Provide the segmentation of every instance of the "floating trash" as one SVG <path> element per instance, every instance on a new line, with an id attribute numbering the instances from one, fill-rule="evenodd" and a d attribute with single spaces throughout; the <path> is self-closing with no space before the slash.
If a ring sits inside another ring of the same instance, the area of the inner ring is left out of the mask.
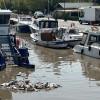
<path id="1" fill-rule="evenodd" d="M 50 90 L 60 87 L 62 87 L 60 85 L 55 83 L 49 82 L 42 83 L 42 82 L 33 83 L 27 78 L 25 73 L 23 73 L 19 72 L 16 76 L 21 77 L 23 77 L 22 80 L 13 80 L 15 79 L 12 80 L 8 83 L 4 83 L 0 85 L 2 89 L 7 89 L 20 91 L 18 90 L 22 91 L 20 90 L 27 91 L 33 91 L 37 92 L 41 90 L 47 90 L 45 91 Z"/>

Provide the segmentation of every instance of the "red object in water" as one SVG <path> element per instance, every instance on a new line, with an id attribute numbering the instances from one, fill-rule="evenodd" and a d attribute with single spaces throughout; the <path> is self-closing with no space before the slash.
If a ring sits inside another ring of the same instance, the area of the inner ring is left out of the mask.
<path id="1" fill-rule="evenodd" d="M 20 39 L 18 37 L 16 40 L 16 46 L 19 47 L 20 43 Z"/>

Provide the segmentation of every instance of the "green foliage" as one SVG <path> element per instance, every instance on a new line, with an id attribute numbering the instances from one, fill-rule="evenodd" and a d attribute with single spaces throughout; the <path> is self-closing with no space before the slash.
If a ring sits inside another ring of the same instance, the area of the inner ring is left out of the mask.
<path id="1" fill-rule="evenodd" d="M 78 16 L 68 16 L 68 19 L 71 20 L 78 20 Z"/>
<path id="2" fill-rule="evenodd" d="M 41 10 L 42 12 L 46 11 L 44 12 L 48 12 L 48 1 L 49 1 L 50 12 L 51 10 L 52 12 L 55 8 L 55 5 L 59 3 L 60 2 L 77 2 L 81 0 L 1 0 L 0 1 L 0 8 L 7 8 L 8 9 L 15 10 L 20 13 L 21 13 L 21 11 L 29 13 L 28 12 L 30 11 L 34 13 L 36 10 Z M 92 2 L 96 3 L 100 3 L 100 0 L 93 0 Z M 90 0 L 82 0 L 82 2 L 90 2 Z M 63 16 L 65 16 L 64 14 Z"/>
<path id="3" fill-rule="evenodd" d="M 61 14 L 63 20 L 64 19 L 66 22 L 68 19 L 68 14 L 64 12 Z"/>
<path id="4" fill-rule="evenodd" d="M 69 20 L 78 20 L 78 16 L 69 16 L 67 13 L 63 12 L 62 13 L 54 12 L 53 17 L 53 18 L 58 19 L 62 19 L 66 21 Z"/>

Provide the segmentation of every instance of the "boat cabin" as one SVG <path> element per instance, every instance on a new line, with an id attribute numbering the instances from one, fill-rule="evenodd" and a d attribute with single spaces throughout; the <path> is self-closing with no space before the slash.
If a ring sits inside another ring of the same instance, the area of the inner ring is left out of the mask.
<path id="1" fill-rule="evenodd" d="M 20 22 L 21 21 L 25 21 L 32 22 L 32 18 L 28 16 L 20 16 L 18 20 Z"/>
<path id="2" fill-rule="evenodd" d="M 1 10 L 0 8 L 0 35 L 8 35 L 8 34 L 10 30 L 9 31 L 10 26 L 9 28 L 10 24 L 10 17 L 12 13 L 10 10 Z"/>
<path id="3" fill-rule="evenodd" d="M 84 45 L 82 46 L 87 45 L 92 45 L 94 43 L 100 44 L 100 33 L 96 32 L 95 34 L 91 32 L 90 33 L 86 32 L 84 33 L 83 34 L 82 40 L 80 44 L 80 45 Z"/>
<path id="4" fill-rule="evenodd" d="M 80 32 L 79 33 L 79 29 L 75 28 L 68 28 L 68 29 L 65 27 L 61 27 L 58 29 L 57 36 L 58 37 L 62 39 L 64 37 L 68 38 L 70 35 L 71 37 L 74 36 L 72 37 L 78 36 Z M 83 37 L 81 36 L 80 34 L 79 38 Z M 70 37 L 70 39 L 71 39 L 71 38 Z"/>
<path id="5" fill-rule="evenodd" d="M 0 25 L 5 24 L 6 24 L 6 25 L 10 23 L 10 21 L 11 11 L 9 10 L 0 10 Z"/>
<path id="6" fill-rule="evenodd" d="M 58 26 L 58 21 L 57 20 L 53 20 L 43 19 L 38 20 L 40 19 L 38 19 L 34 21 L 34 24 L 41 29 L 42 28 L 57 28 Z"/>

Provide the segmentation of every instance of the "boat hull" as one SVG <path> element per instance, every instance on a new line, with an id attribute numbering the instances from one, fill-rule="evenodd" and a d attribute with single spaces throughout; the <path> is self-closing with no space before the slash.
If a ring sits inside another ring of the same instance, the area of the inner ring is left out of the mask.
<path id="1" fill-rule="evenodd" d="M 49 48 L 60 49 L 67 48 L 68 42 L 66 41 L 44 41 L 34 40 L 33 38 L 33 43 L 35 43 L 37 45 Z"/>
<path id="2" fill-rule="evenodd" d="M 73 47 L 78 44 L 80 44 L 81 40 L 70 40 L 68 43 L 69 48 L 70 47 Z"/>
<path id="3" fill-rule="evenodd" d="M 89 56 L 99 59 L 100 59 L 100 47 L 98 46 L 92 46 L 94 45 L 88 46 L 77 45 L 73 48 L 74 52 L 83 54 Z"/>

